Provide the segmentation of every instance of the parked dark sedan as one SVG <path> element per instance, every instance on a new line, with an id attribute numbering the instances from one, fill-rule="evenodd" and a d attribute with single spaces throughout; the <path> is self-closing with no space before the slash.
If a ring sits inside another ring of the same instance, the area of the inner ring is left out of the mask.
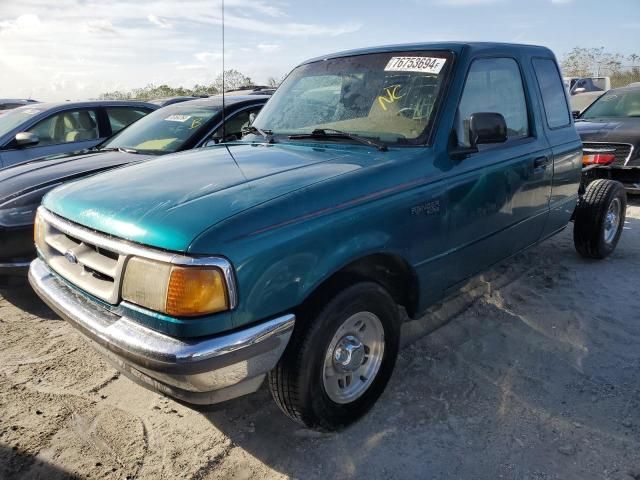
<path id="1" fill-rule="evenodd" d="M 206 98 L 209 96 L 176 96 L 172 97 L 163 97 L 150 100 L 148 102 L 160 106 L 158 107 L 163 107 L 174 104 L 197 99 L 202 98 Z"/>
<path id="2" fill-rule="evenodd" d="M 0 167 L 5 167 L 49 155 L 71 152 L 93 147 L 137 120 L 160 107 L 149 103 L 133 101 L 86 101 L 88 102 L 34 103 L 11 110 L 0 117 Z"/>
<path id="3" fill-rule="evenodd" d="M 640 86 L 611 89 L 597 100 L 579 116 L 575 124 L 584 146 L 583 164 L 588 165 L 594 165 L 588 174 L 591 178 L 610 178 L 622 182 L 629 193 L 640 193 Z"/>
<path id="4" fill-rule="evenodd" d="M 148 115 L 94 149 L 78 153 L 47 157 L 0 170 L 0 276 L 24 272 L 35 255 L 33 243 L 33 223 L 36 209 L 47 192 L 64 182 L 123 165 L 148 159 L 160 155 L 217 144 L 225 140 L 238 139 L 242 134 L 242 129 L 262 107 L 269 96 L 227 96 L 225 104 L 226 123 L 222 129 L 222 97 L 218 96 L 184 102 L 162 108 Z"/>

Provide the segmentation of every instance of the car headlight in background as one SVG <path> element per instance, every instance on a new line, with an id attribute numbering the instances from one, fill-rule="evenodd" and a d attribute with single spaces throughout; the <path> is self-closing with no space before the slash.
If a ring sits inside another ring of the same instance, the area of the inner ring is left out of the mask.
<path id="1" fill-rule="evenodd" d="M 32 224 L 38 204 L 34 205 L 28 205 L 19 207 L 7 208 L 0 208 L 0 226 L 7 228 L 25 226 Z"/>
<path id="2" fill-rule="evenodd" d="M 24 226 L 29 226 L 33 224 L 36 212 L 42 200 L 43 196 L 61 183 L 47 185 L 43 187 L 21 195 L 6 202 L 0 204 L 0 226 L 7 228 L 12 228 Z"/>
<path id="3" fill-rule="evenodd" d="M 128 262 L 125 269 L 122 291 L 122 299 L 134 304 L 169 315 L 179 317 L 186 317 L 210 314 L 230 309 L 229 293 L 224 274 L 217 266 L 186 266 L 170 264 L 138 257 L 133 257 Z"/>

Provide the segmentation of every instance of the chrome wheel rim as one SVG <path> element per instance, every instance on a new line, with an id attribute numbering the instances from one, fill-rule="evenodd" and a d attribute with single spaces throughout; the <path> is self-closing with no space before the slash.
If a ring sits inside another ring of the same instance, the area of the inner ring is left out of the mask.
<path id="1" fill-rule="evenodd" d="M 621 206 L 620 202 L 618 198 L 614 198 L 610 205 L 605 217 L 604 234 L 604 241 L 608 244 L 612 243 L 617 233 L 620 223 L 620 218 Z"/>
<path id="2" fill-rule="evenodd" d="M 347 319 L 338 329 L 332 339 L 326 352 L 323 371 L 323 382 L 324 390 L 332 401 L 339 404 L 351 403 L 365 393 L 377 376 L 384 354 L 384 329 L 378 316 L 370 312 L 358 312 Z"/>

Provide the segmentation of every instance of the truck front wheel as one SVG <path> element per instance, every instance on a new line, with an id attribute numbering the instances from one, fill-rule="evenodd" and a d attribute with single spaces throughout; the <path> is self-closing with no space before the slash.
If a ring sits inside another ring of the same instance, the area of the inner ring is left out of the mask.
<path id="1" fill-rule="evenodd" d="M 626 193 L 622 184 L 613 180 L 599 179 L 589 184 L 584 194 L 576 206 L 574 228 L 574 245 L 579 254 L 586 258 L 602 259 L 608 256 L 616 247 L 621 235 L 624 226 L 627 202 Z"/>
<path id="2" fill-rule="evenodd" d="M 328 431 L 340 429 L 355 421 L 369 410 L 384 390 L 394 367 L 399 346 L 400 324 L 397 306 L 385 289 L 373 282 L 362 282 L 346 288 L 318 311 L 303 314 L 303 318 L 298 318 L 291 340 L 277 366 L 269 375 L 269 385 L 273 398 L 284 413 L 294 420 L 313 429 Z"/>

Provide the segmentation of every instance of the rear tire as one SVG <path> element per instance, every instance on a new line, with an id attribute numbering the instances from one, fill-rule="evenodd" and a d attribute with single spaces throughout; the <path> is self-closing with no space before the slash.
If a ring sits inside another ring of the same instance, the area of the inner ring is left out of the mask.
<path id="1" fill-rule="evenodd" d="M 347 288 L 338 294 L 320 309 L 310 309 L 299 316 L 290 341 L 276 368 L 269 374 L 269 387 L 275 402 L 288 417 L 312 429 L 327 431 L 337 430 L 354 422 L 370 409 L 384 390 L 393 371 L 399 346 L 400 332 L 400 322 L 397 306 L 385 289 L 373 282 L 362 282 Z"/>
<path id="2" fill-rule="evenodd" d="M 611 180 L 599 179 L 592 182 L 587 186 L 586 191 L 576 206 L 574 228 L 574 245 L 579 254 L 586 258 L 603 259 L 614 251 L 620 238 L 625 223 L 627 201 L 625 189 L 621 183 Z"/>

